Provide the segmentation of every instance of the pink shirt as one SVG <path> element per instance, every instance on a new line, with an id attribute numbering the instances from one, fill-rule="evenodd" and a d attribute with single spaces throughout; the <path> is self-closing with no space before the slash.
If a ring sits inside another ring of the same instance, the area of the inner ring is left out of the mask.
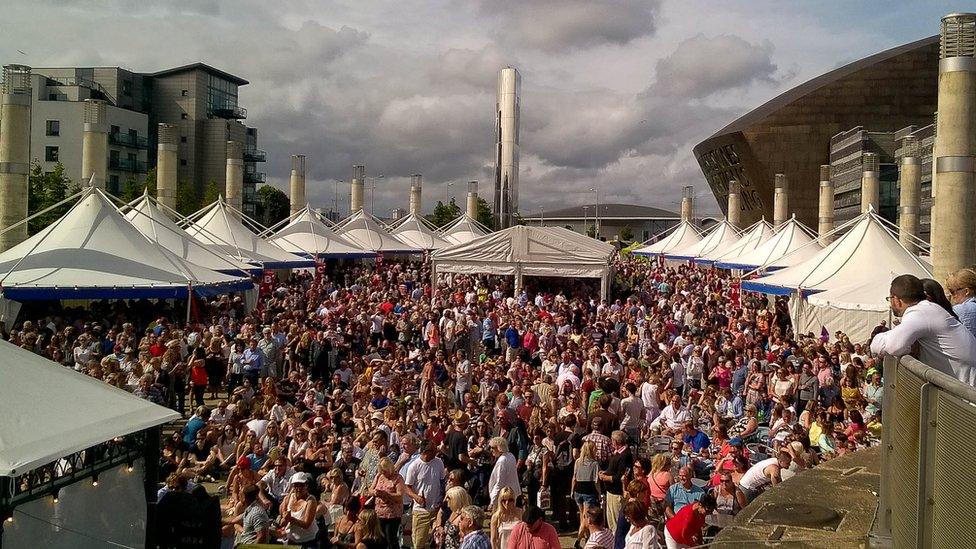
<path id="1" fill-rule="evenodd" d="M 510 535 L 506 549 L 560 549 L 561 547 L 558 535 L 554 527 L 550 524 L 540 520 L 534 531 L 525 523 L 520 521 L 513 529 Z"/>

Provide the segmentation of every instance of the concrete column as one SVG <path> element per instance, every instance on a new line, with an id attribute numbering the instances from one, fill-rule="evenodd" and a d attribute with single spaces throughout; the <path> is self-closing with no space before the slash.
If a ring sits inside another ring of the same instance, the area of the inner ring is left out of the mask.
<path id="1" fill-rule="evenodd" d="M 946 15 L 942 20 L 938 91 L 938 105 L 933 172 L 938 178 L 938 191 L 932 206 L 932 251 L 933 279 L 943 282 L 954 270 L 972 265 L 976 260 L 976 215 L 976 193 L 973 186 L 976 167 L 976 57 L 976 13 Z"/>
<path id="2" fill-rule="evenodd" d="M 693 187 L 689 186 L 684 186 L 682 192 L 681 211 L 680 213 L 682 222 L 692 223 L 694 215 L 693 208 L 693 201 L 694 197 L 693 192 Z"/>
<path id="3" fill-rule="evenodd" d="M 478 189 L 478 181 L 470 181 L 468 184 L 468 189 L 466 199 L 466 213 L 469 218 L 477 220 L 478 218 L 478 204 L 479 200 Z"/>
<path id="4" fill-rule="evenodd" d="M 905 151 L 900 164 L 899 183 L 900 190 L 899 203 L 899 234 L 901 244 L 910 251 L 914 252 L 917 248 L 914 237 L 918 237 L 919 229 L 919 221 L 921 174 L 917 137 L 905 137 L 903 144 Z"/>
<path id="5" fill-rule="evenodd" d="M 350 203 L 350 214 L 353 214 L 363 209 L 365 169 L 365 165 L 353 165 L 353 174 L 351 186 Z"/>
<path id="6" fill-rule="evenodd" d="M 773 221 L 774 227 L 778 227 L 789 219 L 788 188 L 788 182 L 785 174 L 779 173 L 774 175 L 774 189 L 773 212 Z"/>
<path id="7" fill-rule="evenodd" d="M 291 155 L 292 167 L 290 177 L 290 210 L 293 215 L 303 209 L 307 205 L 306 194 L 306 184 L 305 155 Z"/>
<path id="8" fill-rule="evenodd" d="M 0 97 L 0 229 L 4 229 L 28 217 L 28 180 L 30 155 L 31 81 L 31 68 L 23 65 L 4 65 L 3 70 L 2 97 Z M 27 239 L 27 223 L 0 235 L 0 251 L 4 251 Z"/>
<path id="9" fill-rule="evenodd" d="M 819 216 L 818 223 L 818 234 L 822 245 L 828 244 L 834 238 L 824 236 L 834 229 L 834 187 L 830 177 L 831 168 L 830 165 L 820 165 L 820 172 Z"/>
<path id="10" fill-rule="evenodd" d="M 243 144 L 236 141 L 227 141 L 226 152 L 225 195 L 225 199 L 228 205 L 239 211 L 242 211 L 243 189 Z"/>
<path id="11" fill-rule="evenodd" d="M 176 205 L 178 158 L 179 128 L 174 124 L 158 123 L 157 137 L 156 196 L 159 203 L 175 211 Z M 169 211 L 167 215 L 173 215 Z"/>
<path id="12" fill-rule="evenodd" d="M 83 131 L 81 185 L 85 187 L 89 185 L 103 190 L 105 189 L 108 154 L 108 128 L 106 116 L 106 105 L 104 101 L 93 99 L 85 99 L 84 104 L 84 124 Z"/>
<path id="13" fill-rule="evenodd" d="M 518 205 L 520 98 L 521 76 L 517 69 L 507 66 L 499 72 L 498 79 L 496 113 L 496 134 L 495 211 L 497 225 L 501 229 L 513 226 L 515 214 L 519 211 Z"/>
<path id="14" fill-rule="evenodd" d="M 414 214 L 418 216 L 422 214 L 422 174 L 413 174 L 411 177 L 411 182 L 409 200 L 409 213 Z"/>
<path id="15" fill-rule="evenodd" d="M 727 219 L 729 223 L 737 229 L 741 229 L 741 203 L 740 186 L 738 181 L 732 180 L 729 184 L 729 189 L 727 210 Z"/>
<path id="16" fill-rule="evenodd" d="M 879 212 L 880 202 L 880 185 L 879 162 L 877 154 L 873 153 L 864 153 L 863 157 L 861 187 L 861 213 L 865 212 L 872 208 L 874 212 Z"/>

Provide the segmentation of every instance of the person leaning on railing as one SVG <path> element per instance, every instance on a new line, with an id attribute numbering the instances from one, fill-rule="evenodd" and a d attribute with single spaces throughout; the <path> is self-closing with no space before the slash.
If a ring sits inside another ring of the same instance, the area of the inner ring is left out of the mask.
<path id="1" fill-rule="evenodd" d="M 906 274 L 894 278 L 891 283 L 889 300 L 890 306 L 895 315 L 901 318 L 901 323 L 886 332 L 878 334 L 871 343 L 871 352 L 880 356 L 889 355 L 900 356 L 912 353 L 917 344 L 917 356 L 920 361 L 965 383 L 976 386 L 976 338 L 953 316 L 940 305 L 926 300 L 922 282 L 918 277 Z"/>

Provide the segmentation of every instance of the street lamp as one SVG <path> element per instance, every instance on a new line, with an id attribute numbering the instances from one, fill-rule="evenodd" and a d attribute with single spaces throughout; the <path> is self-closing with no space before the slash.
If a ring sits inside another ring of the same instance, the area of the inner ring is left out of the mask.
<path id="1" fill-rule="evenodd" d="M 588 212 L 589 206 L 584 205 L 583 207 L 584 219 L 583 230 L 583 234 L 585 235 L 587 231 L 588 219 Z"/>
<path id="2" fill-rule="evenodd" d="M 344 181 L 340 179 L 334 179 L 334 199 L 333 210 L 334 214 L 337 218 L 339 217 L 338 204 L 338 186 L 340 183 L 344 183 Z"/>
<path id="3" fill-rule="evenodd" d="M 590 191 L 595 193 L 596 198 L 595 211 L 595 238 L 599 239 L 600 233 L 600 228 L 599 205 L 599 192 L 598 188 L 591 188 Z"/>
<path id="4" fill-rule="evenodd" d="M 372 179 L 372 183 L 370 187 L 371 196 L 370 197 L 370 208 L 371 214 L 374 209 L 374 199 L 376 183 L 376 179 L 383 179 L 384 175 L 382 174 L 375 177 L 367 177 L 367 179 Z"/>
<path id="5" fill-rule="evenodd" d="M 453 185 L 453 182 L 448 182 L 447 185 L 447 193 L 446 198 L 445 205 L 449 205 L 450 204 L 451 196 L 451 189 Z"/>

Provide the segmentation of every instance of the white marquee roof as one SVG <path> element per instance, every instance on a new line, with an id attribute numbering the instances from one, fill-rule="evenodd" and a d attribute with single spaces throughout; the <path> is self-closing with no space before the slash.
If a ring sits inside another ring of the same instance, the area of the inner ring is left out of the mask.
<path id="1" fill-rule="evenodd" d="M 773 236 L 774 232 L 772 227 L 769 223 L 762 219 L 745 230 L 737 241 L 720 246 L 696 259 L 696 263 L 707 264 L 712 264 L 718 261 L 734 261 L 735 258 L 743 254 L 748 253 Z"/>
<path id="2" fill-rule="evenodd" d="M 698 230 L 689 222 L 683 220 L 674 230 L 661 240 L 652 244 L 633 250 L 631 253 L 642 256 L 655 256 L 667 253 L 690 246 L 700 241 L 702 238 Z"/>
<path id="3" fill-rule="evenodd" d="M 48 299 L 159 298 L 185 297 L 190 286 L 200 293 L 220 293 L 250 289 L 253 285 L 249 279 L 222 274 L 189 262 L 148 239 L 131 225 L 99 189 L 88 187 L 75 205 L 61 218 L 25 241 L 0 254 L 0 287 L 5 298 L 17 300 Z"/>
<path id="4" fill-rule="evenodd" d="M 412 213 L 399 220 L 391 231 L 392 235 L 409 246 L 425 250 L 435 250 L 445 248 L 453 244 L 444 239 L 431 228 L 424 219 Z"/>
<path id="5" fill-rule="evenodd" d="M 205 245 L 248 263 L 259 264 L 266 268 L 314 267 L 314 261 L 288 252 L 277 246 L 261 238 L 245 226 L 239 218 L 239 213 L 232 210 L 221 197 L 216 201 L 202 210 L 203 214 L 185 228 L 188 234 Z"/>
<path id="6" fill-rule="evenodd" d="M 0 414 L 0 476 L 15 476 L 97 444 L 162 424 L 180 418 L 177 413 L 72 370 L 4 341 L 0 341 L 0 369 L 3 373 L 0 385 L 0 399 L 5 413 Z"/>
<path id="7" fill-rule="evenodd" d="M 443 239 L 452 244 L 462 244 L 490 233 L 489 229 L 477 221 L 471 218 L 465 214 L 462 215 L 444 227 L 440 229 L 439 234 Z"/>
<path id="8" fill-rule="evenodd" d="M 775 235 L 749 252 L 744 253 L 736 258 L 723 259 L 715 264 L 719 268 L 728 269 L 751 270 L 759 267 L 770 268 L 784 268 L 799 264 L 818 253 L 823 248 L 810 234 L 808 229 L 792 218 L 777 229 Z"/>
<path id="9" fill-rule="evenodd" d="M 739 239 L 739 233 L 737 229 L 727 221 L 724 220 L 712 228 L 706 236 L 699 241 L 689 246 L 676 248 L 672 251 L 666 252 L 665 256 L 669 259 L 685 260 L 698 258 L 723 246 L 731 245 Z"/>
<path id="10" fill-rule="evenodd" d="M 397 254 L 414 253 L 421 253 L 421 249 L 398 240 L 385 229 L 380 221 L 363 209 L 355 212 L 337 226 L 337 231 L 339 235 L 362 249 L 383 253 Z"/>
<path id="11" fill-rule="evenodd" d="M 145 194 L 139 201 L 132 205 L 124 215 L 142 234 L 152 241 L 187 261 L 215 271 L 234 273 L 242 271 L 254 271 L 255 267 L 234 259 L 224 253 L 208 248 L 194 239 L 180 227 L 155 204 L 152 198 Z"/>
<path id="12" fill-rule="evenodd" d="M 268 238 L 268 241 L 291 253 L 309 257 L 371 257 L 376 254 L 371 251 L 365 251 L 340 236 L 327 225 L 307 206 L 294 215 L 289 223 Z"/>

